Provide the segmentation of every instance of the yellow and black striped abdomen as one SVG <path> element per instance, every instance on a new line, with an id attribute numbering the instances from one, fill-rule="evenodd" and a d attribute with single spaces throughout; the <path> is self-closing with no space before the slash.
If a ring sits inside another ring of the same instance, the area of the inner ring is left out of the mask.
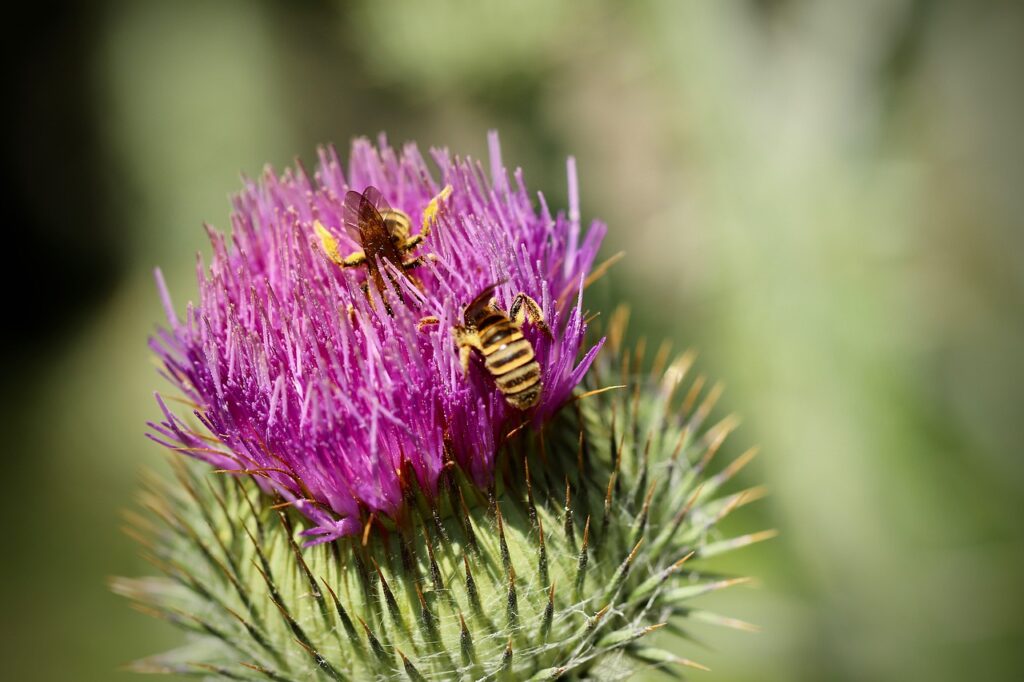
<path id="1" fill-rule="evenodd" d="M 512 323 L 508 318 L 495 314 L 486 317 L 478 328 L 478 334 L 483 350 L 485 366 L 509 404 L 521 410 L 525 410 L 535 405 L 540 397 L 541 388 L 541 373 L 539 364 L 536 360 L 532 345 Z"/>

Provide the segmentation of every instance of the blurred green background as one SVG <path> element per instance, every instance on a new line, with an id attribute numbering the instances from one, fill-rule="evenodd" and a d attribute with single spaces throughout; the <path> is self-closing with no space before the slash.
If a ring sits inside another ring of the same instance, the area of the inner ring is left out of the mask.
<path id="1" fill-rule="evenodd" d="M 10 680 L 131 680 L 116 666 L 171 645 L 177 634 L 107 593 L 106 576 L 148 571 L 119 527 L 141 467 L 159 465 L 158 449 L 143 438 L 144 421 L 157 415 L 150 393 L 159 386 L 145 338 L 161 317 L 150 269 L 162 264 L 180 305 L 194 295 L 194 252 L 205 248 L 202 221 L 227 226 L 227 195 L 239 187 L 239 174 L 314 158 L 315 144 L 386 130 L 394 143 L 411 140 L 481 156 L 488 127 L 501 130 L 507 163 L 524 167 L 529 185 L 565 206 L 564 158 L 578 158 L 585 216 L 610 223 L 606 253 L 629 253 L 590 301 L 607 312 L 614 300 L 633 304 L 635 332 L 701 349 L 704 370 L 727 383 L 726 406 L 745 418 L 734 448 L 760 442 L 763 450 L 745 482 L 767 482 L 772 495 L 749 510 L 744 528 L 778 527 L 780 538 L 735 555 L 730 566 L 760 577 L 757 587 L 720 595 L 716 608 L 762 625 L 761 634 L 698 630 L 704 645 L 689 643 L 680 652 L 713 668 L 707 680 L 1011 680 L 1024 671 L 1024 370 L 1024 77 L 1024 12 L 1020 3 L 920 0 L 806 2 L 799 0 L 588 2 L 126 2 L 106 1 L 31 9 L 9 28 L 5 167 L 8 202 L 2 423 L 7 440 L 3 497 L 1 677 Z"/>

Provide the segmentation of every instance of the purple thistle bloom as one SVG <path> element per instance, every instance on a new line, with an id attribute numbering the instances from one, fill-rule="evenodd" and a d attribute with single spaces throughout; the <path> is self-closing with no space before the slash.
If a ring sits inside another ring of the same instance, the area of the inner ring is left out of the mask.
<path id="1" fill-rule="evenodd" d="M 509 431 L 526 421 L 538 426 L 568 400 L 596 354 L 599 343 L 581 355 L 584 339 L 582 289 L 606 230 L 599 222 L 581 235 L 575 165 L 568 161 L 570 214 L 553 216 L 541 194 L 535 211 L 518 169 L 513 184 L 502 166 L 497 136 L 490 134 L 490 181 L 478 163 L 433 151 L 442 179 L 437 182 L 414 144 L 397 153 L 382 138 L 377 148 L 364 139 L 354 141 L 347 175 L 333 149 L 321 150 L 314 180 L 300 167 L 279 177 L 268 169 L 260 183 L 250 181 L 234 200 L 231 239 L 210 229 L 213 255 L 209 271 L 198 261 L 199 305 L 189 304 L 183 320 L 176 316 L 160 272 L 156 276 L 170 326 L 150 340 L 170 380 L 194 405 L 201 428 L 174 414 L 158 394 L 165 421 L 151 425 L 154 440 L 221 469 L 251 473 L 266 490 L 282 495 L 310 519 L 312 544 L 360 531 L 367 512 L 395 515 L 403 504 L 403 472 L 411 469 L 427 495 L 433 494 L 445 460 L 454 459 L 481 487 L 491 484 L 494 455 Z M 529 322 L 522 328 L 539 361 L 543 387 L 538 405 L 523 413 L 507 403 L 475 351 L 468 375 L 463 375 L 452 327 L 462 324 L 463 309 L 488 286 L 498 283 L 494 298 L 505 311 L 521 291 L 539 302 L 554 338 L 550 339 Z M 345 230 L 345 193 L 376 187 L 391 206 L 412 215 L 414 235 L 427 222 L 432 230 L 416 252 L 428 256 L 412 278 L 390 262 L 376 262 L 390 285 L 378 289 L 364 267 L 343 269 L 327 257 L 331 244 L 316 235 L 317 220 L 336 241 L 340 256 L 363 250 L 357 235 Z M 418 329 L 418 321 L 434 315 L 440 324 Z"/>

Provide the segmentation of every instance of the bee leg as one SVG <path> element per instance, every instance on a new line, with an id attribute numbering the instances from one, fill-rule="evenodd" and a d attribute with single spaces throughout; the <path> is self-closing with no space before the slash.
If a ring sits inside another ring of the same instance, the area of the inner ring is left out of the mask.
<path id="1" fill-rule="evenodd" d="M 439 317 L 434 316 L 426 316 L 417 322 L 417 331 L 422 331 L 427 326 L 436 325 L 440 323 Z"/>
<path id="2" fill-rule="evenodd" d="M 462 326 L 453 327 L 453 333 L 460 352 L 460 362 L 464 374 L 468 373 L 471 354 L 473 348 L 483 353 L 483 345 L 476 331 Z"/>
<path id="3" fill-rule="evenodd" d="M 365 253 L 360 251 L 351 254 L 340 261 L 334 261 L 343 268 L 357 267 L 365 264 L 367 259 Z"/>
<path id="4" fill-rule="evenodd" d="M 336 265 L 343 267 L 344 259 L 342 259 L 338 251 L 338 242 L 331 233 L 319 220 L 315 220 L 313 225 L 314 231 L 320 241 L 320 246 L 328 259 Z"/>
<path id="5" fill-rule="evenodd" d="M 402 252 L 410 252 L 420 245 L 429 235 L 429 230 L 425 233 L 421 232 L 404 241 L 400 248 Z"/>
<path id="6" fill-rule="evenodd" d="M 428 254 L 425 256 L 421 256 L 405 262 L 402 265 L 403 270 L 408 270 L 420 267 L 426 264 L 428 260 L 436 260 L 436 256 L 433 254 Z"/>
<path id="7" fill-rule="evenodd" d="M 447 199 L 452 194 L 452 186 L 447 184 L 436 196 L 432 198 L 423 212 L 423 218 L 421 230 L 418 234 L 407 241 L 407 245 L 410 249 L 417 245 L 430 235 L 432 225 L 435 220 L 440 207 L 440 202 Z"/>
<path id="8" fill-rule="evenodd" d="M 367 300 L 371 309 L 375 309 L 376 306 L 374 297 L 370 295 L 369 282 L 364 282 L 360 284 L 360 288 Z M 383 294 L 381 294 L 381 299 L 383 302 L 385 311 L 389 316 L 393 317 L 393 311 Z"/>
<path id="9" fill-rule="evenodd" d="M 527 319 L 536 326 L 549 338 L 553 338 L 553 334 L 544 320 L 543 312 L 539 304 L 529 296 L 521 292 L 515 298 L 509 310 L 509 315 L 517 326 L 521 327 Z"/>

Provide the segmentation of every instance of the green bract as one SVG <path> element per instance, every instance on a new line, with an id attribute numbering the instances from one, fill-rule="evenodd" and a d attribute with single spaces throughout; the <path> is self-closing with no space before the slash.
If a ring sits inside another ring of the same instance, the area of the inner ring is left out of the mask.
<path id="1" fill-rule="evenodd" d="M 740 627 L 746 624 L 695 609 L 695 597 L 742 581 L 702 573 L 699 560 L 766 538 L 769 532 L 715 540 L 712 529 L 728 512 L 758 496 L 757 491 L 723 492 L 723 486 L 749 459 L 752 452 L 721 468 L 711 461 L 735 422 L 704 423 L 720 391 L 687 378 L 694 357 L 687 353 L 670 363 L 664 349 L 643 376 L 631 377 L 629 367 L 642 364 L 641 353 L 597 364 L 576 399 L 540 431 L 514 434 L 500 455 L 493 490 L 479 491 L 454 464 L 448 467 L 435 500 L 408 486 L 406 510 L 396 522 L 369 521 L 364 535 L 302 549 L 297 536 L 308 521 L 287 507 L 276 507 L 251 479 L 218 473 L 182 459 L 174 460 L 177 482 L 150 481 L 141 501 L 150 514 L 135 519 L 136 532 L 163 578 L 116 579 L 114 590 L 191 633 L 187 647 L 134 664 L 139 671 L 182 673 L 232 680 L 500 679 L 621 678 L 641 666 L 700 665 L 648 644 L 645 635 L 665 624 L 680 625 L 687 619 Z M 609 354 L 618 354 L 622 328 L 613 324 Z M 597 392 L 614 383 L 626 387 Z"/>

